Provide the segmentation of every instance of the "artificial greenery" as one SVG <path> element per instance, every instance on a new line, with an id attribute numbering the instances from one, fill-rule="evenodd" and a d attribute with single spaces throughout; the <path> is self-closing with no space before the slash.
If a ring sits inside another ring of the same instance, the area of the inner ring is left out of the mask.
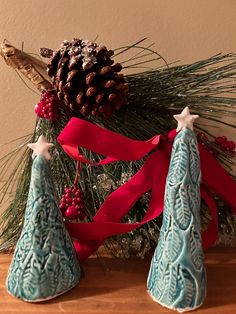
<path id="1" fill-rule="evenodd" d="M 197 113 L 204 119 L 196 125 L 196 131 L 205 132 L 209 138 L 205 143 L 230 173 L 232 176 L 236 162 L 235 154 L 221 149 L 214 142 L 214 137 L 207 125 L 213 123 L 235 128 L 235 125 L 227 122 L 228 117 L 235 118 L 236 112 L 235 84 L 234 80 L 236 72 L 236 53 L 220 54 L 191 64 L 174 66 L 168 65 L 164 62 L 160 68 L 156 66 L 152 69 L 142 69 L 153 62 L 163 60 L 160 56 L 148 47 L 139 46 L 143 40 L 133 45 L 115 50 L 117 58 L 124 57 L 126 52 L 136 51 L 131 56 L 126 58 L 121 64 L 130 71 L 138 67 L 142 72 L 125 75 L 129 86 L 129 94 L 128 103 L 107 119 L 91 116 L 89 120 L 116 132 L 135 139 L 147 139 L 156 134 L 165 133 L 176 126 L 172 117 L 174 113 L 179 113 L 185 106 L 189 106 L 192 113 Z M 0 218 L 0 237 L 2 241 L 0 251 L 7 250 L 13 247 L 20 234 L 29 187 L 31 163 L 31 152 L 24 145 L 20 145 L 16 150 L 3 157 L 0 161 L 1 179 L 5 178 L 5 183 L 1 188 L 1 203 L 9 198 L 11 203 Z M 76 165 L 64 152 L 56 140 L 69 118 L 65 108 L 61 108 L 60 119 L 51 122 L 37 117 L 34 133 L 18 140 L 23 144 L 36 141 L 39 135 L 43 133 L 47 136 L 49 142 L 53 142 L 55 146 L 52 156 L 51 166 L 58 200 L 61 196 L 65 186 L 71 186 L 74 180 Z M 122 179 L 124 174 L 128 177 L 134 174 L 140 168 L 142 161 L 130 163 L 121 162 L 117 164 L 100 167 L 83 167 L 81 175 L 80 184 L 85 194 L 86 202 L 87 220 L 91 221 L 93 215 L 102 203 L 109 192 L 108 190 L 104 191 L 104 184 L 98 180 L 99 175 L 105 175 L 111 182 L 110 191 L 123 183 Z M 124 256 L 129 256 L 131 251 L 138 256 L 144 257 L 145 253 L 154 245 L 161 222 L 161 216 L 143 227 L 127 235 L 122 235 L 107 242 L 110 252 L 117 255 L 117 244 L 121 252 L 125 251 Z M 236 219 L 231 213 L 227 205 L 218 199 L 220 228 L 220 241 L 228 244 L 236 235 Z M 126 219 L 130 221 L 139 221 L 144 214 L 148 204 L 149 193 L 138 201 Z M 203 203 L 201 212 L 203 228 L 211 218 L 206 207 Z M 17 163 L 11 174 L 6 179 L 4 175 L 5 171 L 17 156 Z M 90 159 L 98 159 L 99 157 L 85 151 L 84 154 Z M 131 245 L 143 242 L 138 248 L 132 250 Z"/>

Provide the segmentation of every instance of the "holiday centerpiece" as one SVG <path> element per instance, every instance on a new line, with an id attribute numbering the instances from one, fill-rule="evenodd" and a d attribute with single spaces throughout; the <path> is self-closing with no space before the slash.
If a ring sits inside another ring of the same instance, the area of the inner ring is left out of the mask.
<path id="1" fill-rule="evenodd" d="M 136 140 L 144 140 L 160 133 L 168 140 L 167 134 L 174 125 L 171 117 L 189 104 L 193 113 L 199 113 L 207 122 L 211 121 L 235 127 L 221 118 L 234 117 L 236 100 L 232 92 L 235 87 L 233 80 L 236 65 L 235 54 L 221 54 L 187 65 L 170 66 L 142 40 L 132 45 L 112 50 L 93 42 L 80 39 L 62 42 L 58 50 L 41 49 L 42 56 L 51 58 L 47 65 L 37 58 L 18 50 L 4 41 L 1 47 L 1 55 L 8 64 L 29 79 L 42 93 L 41 101 L 35 107 L 37 118 L 36 126 L 33 134 L 24 138 L 24 143 L 33 142 L 43 133 L 54 143 L 56 152 L 52 157 L 52 172 L 54 177 L 56 194 L 58 199 L 62 198 L 60 206 L 66 224 L 89 223 L 108 195 L 128 181 L 146 161 L 140 158 L 127 160 L 122 158 L 118 163 L 96 167 L 82 167 L 65 153 L 58 142 L 57 138 L 72 116 L 104 126 L 108 129 Z M 230 195 L 234 185 L 225 172 L 223 176 L 231 186 L 229 193 L 224 195 L 218 179 L 212 181 L 205 165 L 207 177 L 202 193 L 205 197 L 202 206 L 201 216 L 203 229 L 208 233 L 209 227 L 214 236 L 206 246 L 215 243 L 219 226 L 221 242 L 233 242 L 235 237 L 236 221 L 230 210 L 234 205 Z M 15 245 L 21 231 L 30 180 L 29 171 L 32 163 L 30 155 L 26 152 L 24 146 L 20 145 L 15 151 L 22 154 L 16 169 L 1 190 L 2 200 L 6 198 L 11 186 L 11 180 L 20 182 L 16 190 L 16 196 L 1 218 L 1 237 L 3 241 L 0 250 L 6 250 Z M 127 257 L 133 254 L 142 257 L 155 245 L 161 222 L 160 217 L 150 221 L 139 229 L 128 234 L 116 237 L 109 248 L 112 253 Z M 216 158 L 224 165 L 228 172 L 232 175 L 235 162 L 234 143 L 224 137 L 216 138 L 207 130 L 203 122 L 196 124 L 199 143 L 208 150 L 212 158 L 207 154 L 206 160 L 215 166 L 210 171 L 224 171 L 217 165 Z M 123 219 L 131 224 L 141 221 L 148 208 L 150 194 L 147 190 L 143 196 L 136 201 L 133 208 Z M 81 151 L 85 159 L 98 164 L 101 160 L 101 155 L 90 147 L 91 151 L 82 146 Z M 164 62 L 161 67 L 154 64 L 154 68 L 138 73 L 125 75 L 125 68 L 130 70 L 160 61 Z M 7 167 L 11 162 L 13 154 L 2 159 L 0 167 Z M 87 126 L 83 136 L 88 139 Z M 219 223 L 217 213 L 215 200 L 219 211 Z M 213 196 L 208 190 L 213 187 Z M 46 68 L 50 78 L 46 77 Z M 131 52 L 132 56 L 124 57 Z M 74 178 L 79 174 L 79 180 Z M 124 60 L 118 61 L 119 56 Z"/>
<path id="2" fill-rule="evenodd" d="M 89 257 L 108 237 L 134 231 L 158 217 L 165 208 L 159 242 L 153 258 L 148 279 L 148 290 L 153 299 L 163 305 L 181 312 L 194 309 L 201 305 L 206 295 L 206 281 L 203 260 L 202 244 L 206 248 L 213 244 L 217 236 L 215 223 L 216 207 L 211 194 L 213 190 L 236 210 L 235 182 L 202 144 L 198 144 L 192 128 L 192 122 L 199 116 L 190 114 L 187 106 L 180 115 L 174 115 L 178 123 L 177 133 L 174 129 L 167 136 L 157 135 L 146 141 L 135 140 L 118 134 L 80 118 L 71 118 L 58 137 L 58 142 L 67 155 L 76 161 L 76 176 L 72 188 L 66 188 L 61 204 L 61 209 L 68 220 L 63 221 L 62 216 L 56 202 L 50 169 L 47 164 L 50 157 L 48 150 L 51 146 L 41 135 L 36 143 L 27 145 L 34 151 L 30 186 L 25 214 L 25 219 L 21 235 L 17 243 L 7 278 L 7 289 L 12 295 L 29 302 L 44 301 L 55 297 L 73 288 L 80 280 L 80 268 L 74 252 L 75 247 L 80 262 Z M 84 208 L 82 193 L 77 186 L 83 168 L 97 168 L 123 161 L 133 161 L 144 159 L 143 165 L 135 175 L 109 195 L 90 222 L 77 222 L 78 211 Z M 127 223 L 124 219 L 141 196 L 151 189 L 150 201 L 146 212 L 141 221 Z M 201 235 L 200 214 L 200 196 L 212 210 L 213 222 Z M 82 153 L 86 150 L 105 157 L 97 162 L 88 158 Z M 64 223 L 74 241 L 74 248 L 64 226 Z M 202 171 L 202 184 L 200 188 L 200 166 Z M 228 191 L 218 182 L 223 182 L 228 186 Z M 198 149 L 201 160 L 201 167 L 199 162 Z"/>

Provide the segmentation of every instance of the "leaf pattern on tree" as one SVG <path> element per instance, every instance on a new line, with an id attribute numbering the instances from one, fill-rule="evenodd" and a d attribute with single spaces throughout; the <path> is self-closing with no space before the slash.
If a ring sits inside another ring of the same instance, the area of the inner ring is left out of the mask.
<path id="1" fill-rule="evenodd" d="M 17 243 L 7 279 L 7 288 L 10 293 L 15 296 L 22 299 L 33 302 L 39 300 L 52 298 L 72 288 L 78 283 L 80 276 L 80 267 L 73 248 L 73 245 L 64 225 L 62 216 L 54 198 L 54 190 L 49 167 L 47 161 L 40 155 L 35 157 L 32 167 L 31 181 L 25 215 L 24 224 L 21 235 Z"/>
<path id="2" fill-rule="evenodd" d="M 174 262 L 177 258 L 181 252 L 182 248 L 182 242 L 180 237 L 178 233 L 173 226 L 171 226 L 167 234 L 165 244 L 165 253 L 166 257 L 169 262 Z"/>
<path id="3" fill-rule="evenodd" d="M 186 174 L 186 166 L 188 163 L 188 158 L 189 160 L 188 153 L 188 147 L 185 142 L 181 141 L 183 140 L 177 138 L 174 143 L 173 145 L 171 158 L 169 170 L 167 178 L 167 184 L 171 186 L 175 185 L 183 180 Z"/>
<path id="4" fill-rule="evenodd" d="M 194 227 L 192 227 L 190 233 L 190 250 L 191 254 L 192 262 L 196 269 L 199 271 L 202 269 L 203 265 L 203 253 L 201 243 L 201 237 L 200 233 L 194 230 Z"/>
<path id="5" fill-rule="evenodd" d="M 165 289 L 164 291 L 163 286 L 165 279 L 165 269 L 166 265 L 164 264 L 162 260 L 160 260 L 158 264 L 158 270 L 156 273 L 156 280 L 154 283 L 152 276 L 150 282 L 150 286 L 152 286 L 152 290 L 156 291 L 155 292 L 155 296 L 159 297 L 157 298 L 162 298 L 164 293 L 165 293 Z M 150 288 L 149 291 L 151 291 Z"/>
<path id="6" fill-rule="evenodd" d="M 200 231 L 200 167 L 197 146 L 197 142 L 193 131 L 184 128 L 176 137 L 173 146 L 170 166 L 166 184 L 164 208 L 163 218 L 163 222 L 157 247 L 153 256 L 148 278 L 148 290 L 151 296 L 158 302 L 167 307 L 182 311 L 187 308 L 195 308 L 201 305 L 205 297 L 206 291 L 206 282 Z"/>
<path id="7" fill-rule="evenodd" d="M 191 212 L 189 209 L 189 200 L 187 192 L 185 186 L 183 186 L 181 185 L 176 196 L 174 212 L 173 212 L 176 222 L 181 229 L 186 230 L 189 225 L 191 221 Z"/>
<path id="8" fill-rule="evenodd" d="M 177 276 L 177 268 L 168 266 L 167 270 L 165 274 L 165 276 L 166 280 L 165 280 L 167 287 L 165 291 L 166 291 L 166 297 L 168 301 L 168 303 L 172 303 L 174 302 L 176 298 L 176 294 L 177 292 L 176 287 L 178 279 Z"/>
<path id="9" fill-rule="evenodd" d="M 196 286 L 195 281 L 193 277 L 187 269 L 182 269 L 184 268 L 180 267 L 180 285 L 181 289 L 179 301 L 180 306 L 180 308 L 182 303 L 184 307 L 191 308 L 194 306 L 196 291 Z"/>
<path id="10" fill-rule="evenodd" d="M 199 178 L 200 176 L 200 168 L 196 166 L 199 164 L 199 155 L 197 145 L 198 145 L 197 142 L 196 138 L 191 138 L 189 141 L 189 151 L 190 155 L 189 168 L 189 174 L 193 184 L 197 184 L 200 180 Z"/>
<path id="11" fill-rule="evenodd" d="M 160 244 L 157 248 L 156 253 L 151 262 L 150 270 L 147 281 L 147 285 L 149 290 L 151 290 L 152 289 L 154 284 L 156 281 L 159 282 L 159 280 L 157 280 L 157 275 L 162 276 L 163 270 L 163 265 L 161 261 L 162 255 L 164 252 L 164 241 L 160 238 L 163 237 L 163 234 L 161 234 L 159 239 L 160 243 Z M 157 286 L 156 285 L 156 289 L 161 289 Z"/>

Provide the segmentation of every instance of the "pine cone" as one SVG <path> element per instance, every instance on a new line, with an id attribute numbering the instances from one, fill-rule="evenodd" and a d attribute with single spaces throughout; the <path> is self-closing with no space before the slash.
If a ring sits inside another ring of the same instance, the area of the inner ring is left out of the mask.
<path id="1" fill-rule="evenodd" d="M 107 50 L 106 46 L 100 46 L 93 42 L 79 39 L 75 39 L 70 42 L 66 40 L 61 44 L 60 49 L 54 52 L 48 65 L 48 74 L 52 79 L 53 84 L 58 94 L 59 99 L 64 101 L 67 106 L 73 111 L 82 113 L 84 115 L 101 115 L 106 117 L 111 115 L 113 111 L 118 109 L 127 102 L 128 86 L 123 75 L 117 73 L 121 71 L 122 67 L 119 63 L 113 64 L 114 62 L 110 57 L 115 53 L 111 50 Z"/>

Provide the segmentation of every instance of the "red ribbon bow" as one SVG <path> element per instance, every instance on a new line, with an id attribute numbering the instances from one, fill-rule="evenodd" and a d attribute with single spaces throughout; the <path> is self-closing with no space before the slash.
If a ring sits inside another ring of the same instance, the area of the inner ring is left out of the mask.
<path id="1" fill-rule="evenodd" d="M 129 232 L 134 229 L 139 227 L 160 215 L 164 207 L 164 198 L 166 178 L 168 171 L 173 140 L 176 134 L 175 130 L 171 131 L 167 137 L 158 135 L 146 141 L 133 140 L 81 119 L 76 118 L 72 118 L 58 137 L 58 141 L 62 146 L 65 152 L 77 161 L 83 162 L 94 166 L 111 163 L 121 160 L 132 161 L 137 160 L 142 158 L 150 152 L 153 151 L 147 158 L 140 170 L 125 184 L 109 195 L 95 215 L 92 222 L 86 223 L 74 223 L 66 222 L 66 226 L 71 236 L 76 239 L 74 243 L 76 251 L 80 260 L 84 260 L 88 257 L 110 236 Z M 229 175 L 212 155 L 199 143 L 199 150 L 201 165 L 202 180 L 201 189 L 201 196 L 210 208 L 212 215 L 212 220 L 206 230 L 202 232 L 203 247 L 207 248 L 215 242 L 218 236 L 218 227 L 217 208 L 211 190 L 221 197 L 231 206 L 234 213 L 236 214 L 236 183 Z M 152 190 L 150 203 L 147 211 L 141 222 L 134 223 L 120 223 L 121 219 L 126 215 L 138 199 L 146 192 Z M 98 163 L 94 163 L 86 159 L 79 151 L 80 146 L 96 153 L 107 156 Z"/>

